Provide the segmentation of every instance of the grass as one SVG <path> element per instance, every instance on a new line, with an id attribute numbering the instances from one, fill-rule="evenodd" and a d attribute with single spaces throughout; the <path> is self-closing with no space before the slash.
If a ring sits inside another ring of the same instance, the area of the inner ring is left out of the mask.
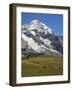
<path id="1" fill-rule="evenodd" d="M 21 72 L 22 77 L 26 77 L 35 76 L 42 76 L 55 75 L 62 75 L 63 73 L 63 58 L 58 56 L 36 56 L 38 57 L 34 57 L 27 59 L 22 60 L 22 70 L 21 68 L 22 72 L 22 74 Z"/>

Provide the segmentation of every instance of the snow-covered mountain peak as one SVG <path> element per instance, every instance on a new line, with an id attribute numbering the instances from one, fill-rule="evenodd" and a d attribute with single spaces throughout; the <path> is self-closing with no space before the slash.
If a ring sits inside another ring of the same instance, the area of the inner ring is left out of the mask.
<path id="1" fill-rule="evenodd" d="M 40 21 L 35 19 L 34 21 L 33 19 L 31 23 L 40 23 Z"/>
<path id="2" fill-rule="evenodd" d="M 27 46 L 31 48 L 31 51 L 32 49 L 34 53 L 35 52 L 47 54 L 49 55 L 50 54 L 54 54 L 58 55 L 56 54 L 60 55 L 59 52 L 62 53 L 63 52 L 63 48 L 61 44 L 59 39 L 56 39 L 59 37 L 56 37 L 52 29 L 50 28 L 44 23 L 38 20 L 33 20 L 28 24 L 22 25 L 21 34 L 22 40 L 23 38 L 22 43 L 24 39 L 24 41 L 28 42 L 27 43 Z M 22 46 L 22 47 L 26 47 L 25 46 L 23 42 Z M 28 49 L 29 51 L 29 48 Z"/>
<path id="3" fill-rule="evenodd" d="M 36 31 L 41 33 L 45 33 L 46 35 L 49 34 L 54 34 L 53 30 L 46 25 L 42 22 L 38 20 L 33 20 L 28 24 L 26 24 L 22 25 L 22 30 L 23 30 Z"/>
<path id="4" fill-rule="evenodd" d="M 28 28 L 30 30 L 36 30 L 40 32 L 43 32 L 47 34 L 47 33 L 52 34 L 54 33 L 52 29 L 51 29 L 46 25 L 42 22 L 38 20 L 32 20 L 29 25 Z"/>

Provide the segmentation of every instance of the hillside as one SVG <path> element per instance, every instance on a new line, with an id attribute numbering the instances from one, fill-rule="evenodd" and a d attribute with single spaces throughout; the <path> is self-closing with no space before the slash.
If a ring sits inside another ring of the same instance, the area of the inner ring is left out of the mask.
<path id="1" fill-rule="evenodd" d="M 22 70 L 21 68 L 22 72 L 21 75 L 23 76 L 21 77 L 25 77 L 36 76 L 46 76 L 51 75 L 49 76 L 54 75 L 62 75 L 63 73 L 63 58 L 58 56 L 44 56 L 46 55 L 42 56 L 34 57 L 28 59 L 22 60 Z"/>

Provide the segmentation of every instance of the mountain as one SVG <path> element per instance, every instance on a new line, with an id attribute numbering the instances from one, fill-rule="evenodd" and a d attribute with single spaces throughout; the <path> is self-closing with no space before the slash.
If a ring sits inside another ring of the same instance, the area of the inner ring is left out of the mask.
<path id="1" fill-rule="evenodd" d="M 60 40 L 62 40 L 59 36 L 55 36 L 55 34 L 52 29 L 51 29 L 46 25 L 38 20 L 34 20 L 32 21 L 28 24 L 22 25 L 21 30 L 21 40 L 22 44 L 21 45 L 22 49 L 22 53 L 26 54 L 24 53 L 31 54 L 31 53 L 34 54 L 38 54 L 53 55 L 57 55 L 62 56 L 63 50 L 62 41 Z"/>
<path id="2" fill-rule="evenodd" d="M 55 36 L 55 44 L 54 42 L 55 46 L 56 47 L 54 48 L 63 54 L 63 37 L 61 36 Z"/>

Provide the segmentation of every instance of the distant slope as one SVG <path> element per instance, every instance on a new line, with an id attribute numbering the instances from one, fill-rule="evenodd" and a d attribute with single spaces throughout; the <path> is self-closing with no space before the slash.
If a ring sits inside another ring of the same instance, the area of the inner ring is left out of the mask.
<path id="1" fill-rule="evenodd" d="M 63 54 L 63 37 L 61 36 L 55 36 L 55 44 L 54 42 L 55 46 L 55 49 Z"/>

